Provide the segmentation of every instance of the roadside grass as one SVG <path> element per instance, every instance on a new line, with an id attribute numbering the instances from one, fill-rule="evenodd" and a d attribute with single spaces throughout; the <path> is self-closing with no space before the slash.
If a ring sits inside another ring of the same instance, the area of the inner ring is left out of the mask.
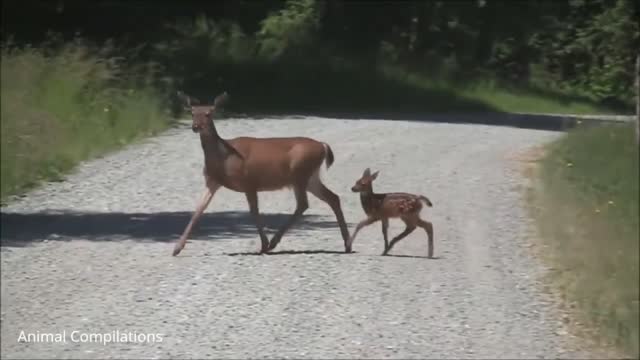
<path id="1" fill-rule="evenodd" d="M 248 62 L 217 62 L 184 67 L 190 69 L 199 69 L 198 73 L 171 74 L 176 77 L 184 79 L 183 88 L 186 92 L 202 100 L 211 102 L 218 93 L 226 90 L 232 97 L 228 109 L 247 114 L 297 114 L 349 116 L 412 116 L 448 113 L 485 113 L 489 112 L 575 114 L 621 114 L 620 109 L 613 109 L 588 99 L 561 94 L 545 93 L 529 89 L 506 87 L 493 82 L 476 80 L 458 84 L 451 81 L 435 79 L 396 68 L 388 67 L 361 66 L 345 61 L 338 64 L 321 59 L 316 61 L 293 63 L 287 61 L 268 63 L 258 61 Z"/>
<path id="2" fill-rule="evenodd" d="M 639 181 L 638 152 L 632 124 L 576 128 L 547 147 L 544 156 L 536 168 L 533 185 L 527 195 L 542 247 L 542 256 L 551 268 L 549 278 L 577 323 L 588 326 L 574 324 L 575 330 L 581 334 L 621 350 L 636 358 L 639 356 L 639 281 Z"/>
<path id="3" fill-rule="evenodd" d="M 195 96 L 210 101 L 220 92 L 228 91 L 234 100 L 229 106 L 243 113 L 314 114 L 319 115 L 328 114 L 365 116 L 369 114 L 394 116 L 446 113 L 501 112 L 513 113 L 594 114 L 621 114 L 629 110 L 607 106 L 587 98 L 529 88 L 510 86 L 493 81 L 478 80 L 454 81 L 432 77 L 408 71 L 396 66 L 375 66 L 347 61 L 334 61 L 321 58 L 304 62 L 285 61 L 270 63 L 256 61 L 234 62 L 214 62 L 184 67 L 188 69 L 199 69 L 198 73 L 171 74 L 185 80 L 183 84 L 185 90 Z"/>
<path id="4" fill-rule="evenodd" d="M 627 104 L 614 106 L 603 104 L 585 97 L 547 89 L 543 89 L 533 85 L 519 86 L 501 81 L 497 81 L 488 77 L 482 78 L 457 79 L 453 80 L 444 76 L 422 74 L 415 72 L 410 72 L 397 66 L 387 66 L 379 66 L 379 73 L 386 78 L 394 79 L 418 88 L 434 90 L 455 94 L 458 98 L 473 102 L 482 103 L 497 112 L 517 113 L 575 114 L 579 115 L 592 114 L 596 115 L 611 114 L 617 115 L 623 113 L 633 112 L 633 104 Z"/>
<path id="5" fill-rule="evenodd" d="M 148 74 L 143 68 L 127 69 L 116 59 L 99 52 L 80 42 L 72 42 L 55 49 L 3 46 L 1 70 L 1 195 L 3 202 L 8 196 L 18 194 L 43 181 L 56 181 L 81 161 L 99 155 L 135 140 L 163 129 L 169 124 L 170 117 L 161 94 L 152 87 L 147 80 Z"/>

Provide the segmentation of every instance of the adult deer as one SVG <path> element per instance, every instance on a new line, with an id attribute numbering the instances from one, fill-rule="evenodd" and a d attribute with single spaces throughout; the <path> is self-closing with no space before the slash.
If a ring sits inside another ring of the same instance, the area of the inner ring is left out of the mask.
<path id="1" fill-rule="evenodd" d="M 343 239 L 346 252 L 352 252 L 348 243 L 349 233 L 341 208 L 339 197 L 325 186 L 321 181 L 319 175 L 321 164 L 325 162 L 328 170 L 335 159 L 330 145 L 305 137 L 282 137 L 260 138 L 242 136 L 226 140 L 219 135 L 213 122 L 213 114 L 228 100 L 228 94 L 224 92 L 214 99 L 213 105 L 199 105 L 199 101 L 181 93 L 178 95 L 183 99 L 192 115 L 192 130 L 200 135 L 201 144 L 204 154 L 204 167 L 203 171 L 206 189 L 201 200 L 173 251 L 173 256 L 177 256 L 184 247 L 193 227 L 207 207 L 218 189 L 222 187 L 245 194 L 250 212 L 254 219 L 261 242 L 261 253 L 265 253 L 275 248 L 289 228 L 298 220 L 308 208 L 307 191 L 328 204 L 335 214 Z M 262 219 L 259 213 L 258 192 L 279 190 L 284 188 L 293 188 L 296 201 L 296 209 L 285 224 L 277 231 L 269 242 L 264 232 Z"/>

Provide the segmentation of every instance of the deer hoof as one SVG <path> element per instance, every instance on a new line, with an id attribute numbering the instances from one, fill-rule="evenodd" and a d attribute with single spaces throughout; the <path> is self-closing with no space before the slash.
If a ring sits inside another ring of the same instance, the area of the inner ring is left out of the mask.
<path id="1" fill-rule="evenodd" d="M 176 256 L 180 253 L 182 249 L 178 248 L 174 248 L 172 255 L 172 256 Z"/>

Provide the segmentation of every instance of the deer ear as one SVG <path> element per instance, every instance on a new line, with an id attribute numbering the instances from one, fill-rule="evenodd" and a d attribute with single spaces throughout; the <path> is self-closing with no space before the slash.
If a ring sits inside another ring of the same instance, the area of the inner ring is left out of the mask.
<path id="1" fill-rule="evenodd" d="M 371 176 L 371 179 L 374 180 L 376 179 L 379 173 L 379 171 L 374 172 Z"/>
<path id="2" fill-rule="evenodd" d="M 185 107 L 190 107 L 191 105 L 191 98 L 183 92 L 179 90 L 178 90 L 176 94 Z"/>
<path id="3" fill-rule="evenodd" d="M 228 94 L 225 90 L 224 92 L 217 96 L 214 100 L 214 105 L 216 108 L 225 104 L 228 100 Z"/>
<path id="4" fill-rule="evenodd" d="M 366 168 L 363 173 L 363 176 L 370 176 L 370 169 L 368 168 Z"/>

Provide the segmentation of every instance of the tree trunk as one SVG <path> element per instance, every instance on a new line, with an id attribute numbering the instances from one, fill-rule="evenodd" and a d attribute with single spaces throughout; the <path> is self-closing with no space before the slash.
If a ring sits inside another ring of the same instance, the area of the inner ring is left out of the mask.
<path id="1" fill-rule="evenodd" d="M 636 92 L 636 137 L 637 143 L 640 147 L 640 53 L 637 53 L 636 60 L 635 78 Z"/>

